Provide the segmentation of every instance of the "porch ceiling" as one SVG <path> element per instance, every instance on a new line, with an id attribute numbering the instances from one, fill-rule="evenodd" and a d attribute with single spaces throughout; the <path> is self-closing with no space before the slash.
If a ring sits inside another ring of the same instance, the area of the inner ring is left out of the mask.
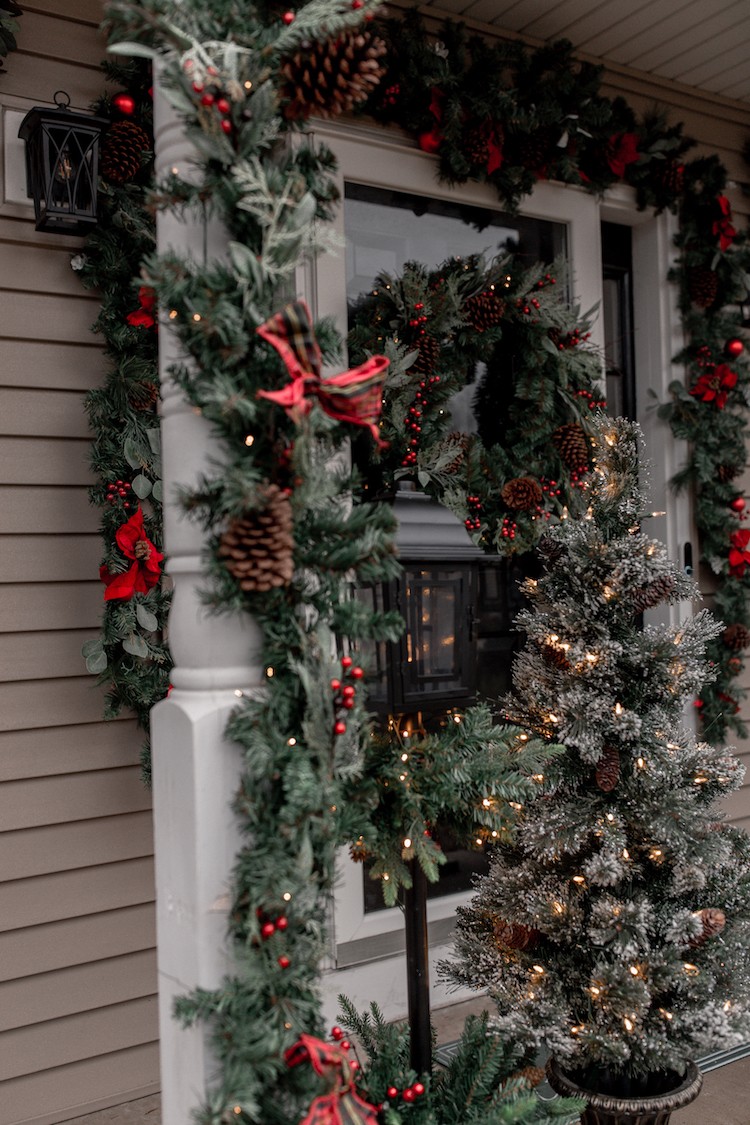
<path id="1" fill-rule="evenodd" d="M 750 0 L 427 0 L 419 5 L 424 13 L 447 14 L 515 33 L 535 41 L 569 38 L 577 50 L 588 56 L 729 98 L 750 102 Z"/>

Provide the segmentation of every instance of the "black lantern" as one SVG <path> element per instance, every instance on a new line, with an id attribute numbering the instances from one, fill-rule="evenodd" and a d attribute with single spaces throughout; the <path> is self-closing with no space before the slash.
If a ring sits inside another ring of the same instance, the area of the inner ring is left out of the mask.
<path id="1" fill-rule="evenodd" d="M 398 580 L 360 592 L 360 596 L 372 598 L 375 608 L 398 611 L 405 620 L 405 630 L 398 643 L 378 645 L 370 659 L 372 678 L 369 684 L 369 705 L 382 713 L 434 714 L 455 707 L 465 707 L 474 700 L 476 686 L 478 562 L 485 556 L 470 540 L 462 523 L 447 509 L 424 494 L 406 489 L 397 492 L 393 506 L 398 519 L 397 548 L 403 570 Z"/>
<path id="2" fill-rule="evenodd" d="M 54 94 L 55 108 L 33 107 L 25 117 L 19 129 L 19 137 L 26 142 L 27 192 L 33 198 L 37 230 L 76 235 L 87 234 L 96 223 L 99 138 L 103 130 L 109 123 L 107 119 L 69 111 L 70 98 L 62 90 Z"/>

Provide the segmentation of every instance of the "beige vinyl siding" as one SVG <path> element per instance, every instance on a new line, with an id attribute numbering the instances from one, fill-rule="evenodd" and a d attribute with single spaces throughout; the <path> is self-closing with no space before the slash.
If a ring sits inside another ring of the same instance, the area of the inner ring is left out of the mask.
<path id="1" fill-rule="evenodd" d="M 0 1125 L 48 1125 L 153 1092 L 158 1086 L 153 850 L 150 798 L 141 781 L 138 761 L 142 736 L 128 716 L 110 724 L 102 722 L 103 694 L 83 666 L 80 645 L 96 633 L 102 607 L 98 518 L 87 499 L 89 434 L 83 406 L 84 391 L 100 382 L 104 368 L 102 340 L 89 331 L 98 310 L 97 298 L 84 290 L 69 265 L 79 240 L 35 232 L 30 206 L 0 205 L 0 620 L 0 1114 Z M 105 51 L 97 27 L 101 14 L 100 0 L 39 0 L 24 7 L 18 51 L 0 82 L 0 102 L 24 111 L 62 87 L 76 106 L 84 109 L 103 88 L 98 64 Z"/>

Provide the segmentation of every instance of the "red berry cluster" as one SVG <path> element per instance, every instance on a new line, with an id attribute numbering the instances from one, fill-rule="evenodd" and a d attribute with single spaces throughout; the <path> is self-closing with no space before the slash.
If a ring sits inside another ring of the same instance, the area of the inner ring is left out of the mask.
<path id="1" fill-rule="evenodd" d="M 285 915 L 280 915 L 273 920 L 259 908 L 256 913 L 260 923 L 260 935 L 263 942 L 268 941 L 274 934 L 286 932 L 289 924 L 288 919 Z M 291 960 L 287 955 L 283 954 L 277 958 L 277 962 L 282 969 L 290 968 Z"/>
<path id="2" fill-rule="evenodd" d="M 348 711 L 354 707 L 356 694 L 356 686 L 352 683 L 342 684 L 341 679 L 334 678 L 330 682 L 331 689 L 334 694 L 334 706 L 337 711 Z M 342 676 L 347 676 L 356 681 L 362 680 L 365 671 L 359 666 L 353 666 L 353 659 L 349 656 L 343 656 L 341 660 Z M 338 736 L 345 734 L 347 727 L 344 716 L 339 716 L 334 724 L 334 734 Z"/>
<path id="3" fill-rule="evenodd" d="M 476 495 L 467 495 L 467 505 L 470 513 L 464 522 L 468 531 L 478 531 L 481 527 L 481 519 L 480 514 L 482 506 L 480 497 Z"/>
<path id="4" fill-rule="evenodd" d="M 582 490 L 587 487 L 589 470 L 585 467 L 584 467 L 571 470 L 570 479 L 571 488 L 578 488 Z"/>
<path id="5" fill-rule="evenodd" d="M 557 481 L 553 480 L 548 480 L 541 476 L 540 481 L 542 492 L 548 494 L 553 497 L 555 496 L 559 497 L 561 494 L 561 489 L 559 486 Z"/>
<path id="6" fill-rule="evenodd" d="M 219 83 L 214 81 L 206 84 L 201 77 L 196 77 L 192 83 L 192 90 L 197 95 L 202 106 L 208 109 L 214 108 L 219 117 L 219 126 L 224 133 L 228 135 L 233 133 L 235 128 L 231 119 L 232 103 Z M 218 77 L 218 71 L 213 67 L 208 67 L 205 74 L 210 78 Z M 183 66 L 188 73 L 193 70 L 193 61 L 188 59 Z"/>
<path id="7" fill-rule="evenodd" d="M 420 336 L 426 335 L 423 325 L 427 323 L 428 317 L 421 311 L 425 308 L 423 302 L 417 302 L 414 306 L 415 315 L 412 316 L 409 321 L 409 327 L 416 330 L 416 334 Z"/>
<path id="8" fill-rule="evenodd" d="M 440 375 L 431 375 L 426 380 L 421 380 L 413 401 L 404 420 L 405 427 L 412 435 L 408 442 L 409 447 L 401 462 L 402 467 L 410 467 L 417 463 L 417 453 L 420 442 L 420 437 L 422 430 L 421 421 L 424 409 L 429 405 L 428 390 L 440 382 Z"/>
<path id="9" fill-rule="evenodd" d="M 606 408 L 606 399 L 596 400 L 589 390 L 580 389 L 575 392 L 576 395 L 587 400 L 589 409 Z"/>
<path id="10" fill-rule="evenodd" d="M 386 88 L 383 95 L 381 103 L 383 107 L 392 107 L 396 105 L 401 92 L 401 88 L 399 82 Z"/>
<path id="11" fill-rule="evenodd" d="M 414 1084 L 400 1091 L 394 1085 L 387 1088 L 387 1098 L 394 1100 L 401 1096 L 404 1101 L 408 1103 L 414 1102 L 416 1098 L 425 1094 L 425 1085 L 421 1082 L 415 1082 Z"/>
<path id="12" fill-rule="evenodd" d="M 117 480 L 116 482 L 108 484 L 107 488 L 106 497 L 107 503 L 114 504 L 120 500 L 124 500 L 123 509 L 129 510 L 132 506 L 127 498 L 132 489 L 132 485 L 122 480 Z"/>
<path id="13" fill-rule="evenodd" d="M 510 516 L 505 516 L 503 522 L 501 529 L 501 537 L 512 540 L 516 538 L 517 524 Z"/>
<path id="14" fill-rule="evenodd" d="M 551 275 L 552 274 L 546 273 L 543 279 L 538 280 L 536 284 L 536 288 L 540 290 L 545 288 L 548 286 L 556 284 L 556 278 Z"/>
<path id="15" fill-rule="evenodd" d="M 577 327 L 563 336 L 556 328 L 551 328 L 548 333 L 549 337 L 558 349 L 560 351 L 568 350 L 576 347 L 590 339 L 591 332 L 582 333 Z"/>

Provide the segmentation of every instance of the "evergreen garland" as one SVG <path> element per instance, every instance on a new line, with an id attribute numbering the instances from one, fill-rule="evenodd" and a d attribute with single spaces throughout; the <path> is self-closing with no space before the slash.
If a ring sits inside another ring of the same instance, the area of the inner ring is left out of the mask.
<path id="1" fill-rule="evenodd" d="M 23 14 L 22 8 L 13 0 L 0 0 L 0 74 L 4 68 L 4 61 L 8 54 L 17 49 L 17 42 L 16 37 L 19 27 L 16 17 Z"/>
<path id="2" fill-rule="evenodd" d="M 103 154 L 119 132 L 128 143 L 120 149 L 126 162 L 105 159 L 99 186 L 98 223 L 70 263 L 85 286 L 101 295 L 101 308 L 92 330 L 103 337 L 108 368 L 103 384 L 87 393 L 85 405 L 93 435 L 90 462 L 97 481 L 90 490 L 91 503 L 100 509 L 104 575 L 125 575 L 132 563 L 117 542 L 118 531 L 141 507 L 146 535 L 158 550 L 162 537 L 156 314 L 152 291 L 138 278 L 142 261 L 154 248 L 154 222 L 145 200 L 152 179 L 150 66 L 135 61 L 125 64 L 103 63 L 105 78 L 121 91 L 104 94 L 94 110 L 112 122 L 102 141 Z M 169 588 L 158 582 L 147 590 L 105 601 L 100 636 L 83 644 L 87 669 L 107 688 L 105 718 L 114 718 L 126 707 L 134 712 L 141 728 L 148 734 L 150 708 L 167 693 L 171 659 L 163 638 L 170 598 Z M 146 780 L 151 769 L 148 740 L 141 756 Z"/>
<path id="3" fill-rule="evenodd" d="M 488 264 L 480 257 L 451 259 L 432 272 L 417 263 L 407 263 L 401 276 L 379 275 L 374 288 L 354 309 L 348 349 L 355 360 L 382 348 L 390 358 L 381 431 L 390 447 L 367 465 L 368 491 L 390 492 L 399 478 L 410 477 L 463 520 L 474 541 L 489 551 L 504 554 L 531 550 L 550 519 L 566 516 L 589 470 L 589 432 L 591 409 L 603 406 L 597 384 L 601 369 L 597 353 L 588 344 L 587 323 L 566 302 L 560 269 L 524 268 L 508 254 Z M 450 397 L 474 383 L 479 364 L 482 371 L 473 397 L 478 434 L 462 433 L 451 420 Z"/>

